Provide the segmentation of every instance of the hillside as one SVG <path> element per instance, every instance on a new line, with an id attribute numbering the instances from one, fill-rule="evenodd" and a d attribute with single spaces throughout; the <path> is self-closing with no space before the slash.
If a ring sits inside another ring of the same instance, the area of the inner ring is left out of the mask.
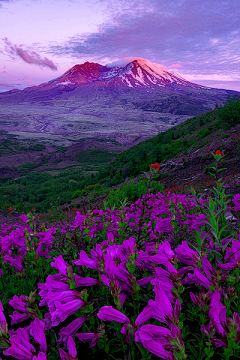
<path id="1" fill-rule="evenodd" d="M 64 170 L 53 171 L 31 172 L 26 167 L 21 177 L 17 178 L 6 177 L 1 179 L 1 191 L 2 195 L 1 208 L 5 212 L 11 205 L 15 210 L 22 211 L 34 207 L 39 211 L 45 211 L 52 207 L 49 203 L 56 203 L 67 208 L 73 206 L 81 207 L 81 203 L 85 201 L 85 208 L 93 207 L 104 202 L 110 190 L 120 186 L 132 179 L 137 182 L 143 171 L 149 171 L 149 165 L 157 162 L 162 165 L 158 182 L 163 184 L 166 189 L 183 186 L 182 190 L 195 184 L 203 188 L 212 178 L 206 171 L 206 167 L 212 163 L 211 151 L 221 150 L 225 154 L 223 166 L 227 168 L 222 174 L 234 177 L 240 173 L 240 159 L 239 152 L 240 140 L 239 117 L 234 118 L 234 112 L 239 106 L 239 99 L 211 112 L 193 118 L 153 138 L 139 144 L 113 158 L 114 154 L 105 152 L 105 164 L 99 162 L 99 156 L 103 159 L 103 154 L 97 150 L 90 150 L 93 152 L 85 152 L 85 163 L 82 167 L 74 166 Z M 93 184 L 99 184 L 100 188 L 95 192 Z M 230 121 L 226 121 L 228 112 L 233 114 L 230 118 Z M 77 198 L 77 194 L 83 194 L 71 204 L 73 197 Z M 89 185 L 93 186 L 82 193 L 80 192 Z M 90 194 L 90 200 L 85 200 L 84 196 Z"/>

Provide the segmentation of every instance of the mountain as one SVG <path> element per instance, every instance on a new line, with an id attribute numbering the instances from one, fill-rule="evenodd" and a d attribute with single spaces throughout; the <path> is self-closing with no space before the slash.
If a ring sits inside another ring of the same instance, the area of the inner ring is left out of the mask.
<path id="1" fill-rule="evenodd" d="M 18 94 L 23 94 L 41 91 L 60 90 L 67 91 L 79 88 L 83 89 L 83 84 L 91 84 L 91 87 L 120 88 L 145 89 L 149 88 L 156 91 L 160 90 L 159 87 L 164 88 L 169 88 L 173 90 L 179 87 L 184 87 L 196 89 L 209 89 L 209 88 L 189 82 L 177 74 L 164 70 L 164 67 L 158 64 L 151 63 L 149 60 L 141 59 L 137 59 L 122 67 L 117 66 L 111 67 L 101 65 L 97 63 L 92 63 L 86 62 L 80 65 L 76 65 L 59 77 L 46 83 L 44 83 L 38 86 L 28 87 L 23 90 L 18 90 Z M 12 93 L 12 90 L 5 93 Z M 16 95 L 16 90 L 13 91 Z"/>
<path id="2" fill-rule="evenodd" d="M 34 87 L 28 87 L 23 90 L 13 90 L 0 94 L 0 130 L 18 138 L 33 138 L 43 143 L 54 144 L 58 143 L 65 146 L 88 139 L 114 144 L 118 147 L 122 146 L 123 150 L 158 133 L 182 122 L 191 117 L 213 110 L 217 106 L 225 102 L 228 96 L 240 95 L 237 91 L 210 88 L 195 84 L 186 80 L 179 75 L 166 70 L 162 65 L 152 63 L 145 59 L 137 59 L 123 66 L 104 66 L 97 63 L 84 62 L 84 64 L 76 65 L 57 78 Z"/>

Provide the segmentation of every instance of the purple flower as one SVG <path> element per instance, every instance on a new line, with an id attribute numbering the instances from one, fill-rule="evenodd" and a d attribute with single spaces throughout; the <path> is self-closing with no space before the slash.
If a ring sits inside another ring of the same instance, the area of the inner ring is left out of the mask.
<path id="1" fill-rule="evenodd" d="M 54 304 L 56 309 L 55 311 L 50 311 L 52 317 L 51 322 L 52 320 L 52 326 L 57 326 L 59 323 L 64 321 L 68 316 L 72 315 L 84 305 L 84 301 L 80 300 L 74 300 L 67 303 L 63 304 L 62 304 L 58 301 L 57 300 Z"/>
<path id="2" fill-rule="evenodd" d="M 87 318 L 88 317 L 79 317 L 72 321 L 67 327 L 63 327 L 60 331 L 59 333 L 60 337 L 59 341 L 63 342 L 64 346 L 66 346 L 67 342 L 69 336 L 73 336 L 79 328 L 83 325 Z"/>
<path id="3" fill-rule="evenodd" d="M 81 215 L 79 211 L 76 212 L 75 222 L 75 226 L 84 226 L 85 215 Z"/>
<path id="4" fill-rule="evenodd" d="M 98 327 L 96 332 L 92 333 L 79 333 L 75 335 L 80 341 L 91 341 L 90 346 L 90 348 L 94 347 L 97 343 L 102 334 L 106 333 L 105 332 L 104 329 L 105 325 L 100 325 L 102 326 Z"/>
<path id="5" fill-rule="evenodd" d="M 190 248 L 187 242 L 188 241 L 182 241 L 182 245 L 178 245 L 176 249 L 175 248 L 175 252 L 179 261 L 179 262 L 183 262 L 185 264 L 193 266 L 197 266 L 196 265 L 200 259 L 199 254 L 195 251 Z"/>
<path id="6" fill-rule="evenodd" d="M 240 194 L 238 194 L 240 193 L 236 194 L 232 200 L 234 202 L 235 208 L 235 209 L 233 210 L 238 211 L 240 210 Z"/>
<path id="7" fill-rule="evenodd" d="M 6 255 L 2 258 L 4 258 L 5 263 L 10 263 L 11 266 L 15 268 L 16 272 L 22 272 L 24 269 L 21 263 L 22 263 L 23 257 L 23 255 L 17 256 L 13 257 L 15 258 L 8 256 L 10 255 Z"/>
<path id="8" fill-rule="evenodd" d="M 214 321 L 215 326 L 218 332 L 222 337 L 227 334 L 223 327 L 222 324 L 226 325 L 226 315 L 227 307 L 222 305 L 220 301 L 220 294 L 218 289 L 215 289 L 215 290 L 212 296 L 211 301 L 209 308 L 209 317 L 213 319 Z"/>
<path id="9" fill-rule="evenodd" d="M 93 339 L 94 335 L 94 333 L 78 333 L 80 334 L 76 334 L 76 337 L 81 341 L 91 341 Z"/>
<path id="10" fill-rule="evenodd" d="M 30 315 L 27 311 L 27 313 L 20 313 L 16 311 L 15 312 L 14 310 L 13 315 L 8 315 L 12 318 L 11 323 L 11 325 L 14 325 L 18 323 L 26 320 L 29 319 Z"/>
<path id="11" fill-rule="evenodd" d="M 40 344 L 40 348 L 43 353 L 47 354 L 47 344 L 44 329 L 44 322 L 38 318 L 36 318 L 30 325 L 30 333 L 34 338 L 34 340 Z"/>
<path id="12" fill-rule="evenodd" d="M 140 287 L 144 287 L 148 285 L 153 278 L 154 280 L 154 277 L 152 276 L 148 276 L 146 277 L 141 279 L 137 281 L 137 283 Z"/>
<path id="13" fill-rule="evenodd" d="M 111 307 L 113 306 L 103 306 L 97 314 L 98 318 L 99 318 L 104 321 L 115 321 L 119 323 L 130 323 L 130 321 L 128 317 L 119 311 Z"/>
<path id="14" fill-rule="evenodd" d="M 67 347 L 69 354 L 67 354 L 64 350 L 60 348 L 59 351 L 60 356 L 61 360 L 77 360 L 77 355 L 76 346 L 74 341 L 72 337 L 70 335 L 67 342 Z"/>
<path id="15" fill-rule="evenodd" d="M 78 286 L 86 286 L 101 285 L 101 282 L 98 280 L 90 277 L 86 277 L 82 278 L 78 275 L 76 273 L 74 279 L 78 288 Z"/>
<path id="16" fill-rule="evenodd" d="M 54 262 L 51 262 L 51 266 L 54 267 L 59 270 L 59 271 L 63 276 L 67 276 L 68 272 L 67 269 L 68 265 L 63 258 L 62 255 L 61 255 L 56 258 L 54 256 Z"/>
<path id="17" fill-rule="evenodd" d="M 28 307 L 28 299 L 22 298 L 24 297 L 20 298 L 22 297 L 19 298 L 18 296 L 14 295 L 12 300 L 9 301 L 9 304 L 16 310 L 23 311 L 21 312 L 26 312 L 29 311 L 25 308 Z"/>
<path id="18" fill-rule="evenodd" d="M 173 308 L 169 299 L 169 298 L 166 293 L 162 287 L 160 283 L 157 283 L 154 288 L 155 293 L 156 295 L 155 297 L 156 301 L 149 300 L 148 304 L 152 306 L 152 310 L 153 318 L 154 318 L 169 325 L 169 327 L 172 322 L 173 314 Z"/>
<path id="19" fill-rule="evenodd" d="M 46 355 L 42 352 L 41 352 L 37 355 L 39 356 L 35 356 L 34 355 L 33 360 L 47 360 L 47 359 Z"/>
<path id="20" fill-rule="evenodd" d="M 219 267 L 220 267 L 223 269 L 228 271 L 232 269 L 236 266 L 239 261 L 240 257 L 240 241 L 238 240 L 236 241 L 232 240 L 232 249 L 226 248 L 225 262 L 226 261 L 228 262 L 224 264 L 222 264 L 218 262 Z"/>
<path id="21" fill-rule="evenodd" d="M 193 224 L 189 227 L 194 230 L 199 230 L 199 227 L 203 226 L 204 224 L 205 226 L 205 222 L 203 221 L 207 221 L 207 217 L 205 215 L 201 214 L 194 219 L 196 220 L 193 220 Z"/>
<path id="22" fill-rule="evenodd" d="M 89 268 L 97 270 L 97 265 L 96 261 L 93 260 L 89 258 L 85 251 L 81 251 L 79 254 L 80 258 L 79 260 L 73 260 L 72 263 L 77 265 L 81 265 Z"/>
<path id="23" fill-rule="evenodd" d="M 169 359 L 174 360 L 173 355 L 171 352 L 167 351 L 163 348 L 163 344 L 164 346 L 170 342 L 166 339 L 167 336 L 171 336 L 171 332 L 169 329 L 162 327 L 148 324 L 141 327 L 140 330 L 135 333 L 135 341 L 137 342 L 141 342 L 146 349 L 157 356 L 162 359 Z"/>
<path id="24" fill-rule="evenodd" d="M 20 215 L 19 217 L 22 221 L 25 225 L 26 224 L 28 220 L 28 219 L 27 215 L 23 214 L 24 215 Z"/>
<path id="25" fill-rule="evenodd" d="M 7 334 L 8 330 L 8 325 L 6 321 L 6 319 L 3 313 L 4 310 L 0 299 L 0 333 Z"/>
<path id="26" fill-rule="evenodd" d="M 210 285 L 212 285 L 212 284 L 202 273 L 199 267 L 198 265 L 194 270 L 194 274 L 188 273 L 187 278 L 186 276 L 184 280 L 183 278 L 183 283 L 186 284 L 197 283 L 198 285 L 202 285 L 210 289 Z"/>
<path id="27" fill-rule="evenodd" d="M 151 318 L 153 314 L 153 310 L 152 306 L 149 305 L 148 304 L 138 316 L 135 321 L 135 326 L 140 326 L 147 322 Z"/>
<path id="28" fill-rule="evenodd" d="M 11 356 L 21 360 L 31 360 L 33 356 L 33 353 L 36 353 L 35 349 L 32 344 L 30 344 L 28 332 L 24 329 L 20 328 L 18 329 L 17 330 L 16 335 L 11 335 L 13 336 L 9 339 L 11 340 L 11 345 L 8 349 L 3 351 L 3 354 Z"/>
<path id="29" fill-rule="evenodd" d="M 69 336 L 67 344 L 67 348 L 70 355 L 74 358 L 77 356 L 76 346 L 74 341 L 72 337 L 73 336 Z"/>
<path id="30" fill-rule="evenodd" d="M 157 219 L 158 221 L 156 223 L 155 232 L 161 233 L 164 232 L 168 233 L 174 231 L 171 224 L 171 219 L 170 217 L 162 219 L 161 217 Z"/>

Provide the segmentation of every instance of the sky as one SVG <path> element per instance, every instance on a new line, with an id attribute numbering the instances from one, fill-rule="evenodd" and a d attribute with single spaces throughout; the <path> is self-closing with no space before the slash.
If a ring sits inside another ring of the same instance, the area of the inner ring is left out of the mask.
<path id="1" fill-rule="evenodd" d="M 71 67 L 86 61 L 98 63 L 104 65 L 117 61 L 123 61 L 127 58 L 136 58 L 140 57 L 165 66 L 169 70 L 177 73 L 186 79 L 195 83 L 212 87 L 226 89 L 240 90 L 240 0 L 200 0 L 40 0 L 0 0 L 0 92 L 37 85 L 59 77 Z"/>

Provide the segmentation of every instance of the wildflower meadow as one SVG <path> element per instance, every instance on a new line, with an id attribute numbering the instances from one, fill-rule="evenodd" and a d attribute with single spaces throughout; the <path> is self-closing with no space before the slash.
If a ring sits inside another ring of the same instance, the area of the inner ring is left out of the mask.
<path id="1" fill-rule="evenodd" d="M 166 359 L 170 360 L 235 359 L 240 358 L 240 220 L 237 213 L 240 209 L 240 193 L 233 196 L 234 209 L 229 204 L 231 200 L 225 193 L 220 164 L 225 155 L 217 149 L 213 155 L 214 161 L 210 171 L 216 184 L 213 189 L 214 199 L 210 195 L 205 199 L 192 188 L 190 195 L 164 191 L 153 194 L 148 186 L 145 195 L 127 206 L 122 205 L 117 209 L 96 209 L 85 214 L 75 210 L 74 216 L 51 222 L 43 221 L 34 211 L 19 216 L 19 221 L 11 225 L 1 224 L 0 232 L 0 359 L 59 360 L 93 359 L 116 360 Z M 161 166 L 157 163 L 150 165 L 149 183 L 161 170 Z"/>

